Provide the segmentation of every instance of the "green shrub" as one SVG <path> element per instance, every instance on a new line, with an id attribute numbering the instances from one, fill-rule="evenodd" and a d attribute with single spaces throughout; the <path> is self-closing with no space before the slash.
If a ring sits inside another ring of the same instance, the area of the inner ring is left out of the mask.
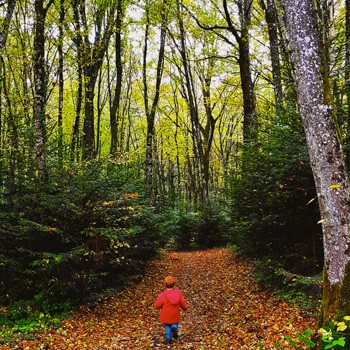
<path id="1" fill-rule="evenodd" d="M 314 274 L 321 271 L 323 264 L 322 233 L 319 222 L 319 210 L 316 198 L 316 193 L 305 141 L 301 133 L 289 126 L 276 126 L 271 132 L 268 138 L 252 149 L 248 147 L 245 153 L 243 172 L 232 181 L 232 220 L 234 224 L 232 232 L 232 243 L 236 244 L 244 256 L 272 258 L 283 263 L 284 268 L 300 274 Z"/>
<path id="2" fill-rule="evenodd" d="M 39 295 L 42 302 L 46 301 L 52 305 L 67 301 L 73 304 L 97 297 L 99 293 L 109 286 L 121 287 L 133 273 L 139 273 L 146 262 L 155 256 L 162 242 L 157 230 L 152 220 L 154 209 L 143 205 L 141 195 L 124 191 L 122 187 L 132 188 L 133 179 L 125 175 L 130 174 L 129 170 L 121 171 L 121 178 L 117 173 L 122 169 L 115 164 L 109 167 L 99 161 L 76 169 L 72 168 L 65 173 L 61 173 L 60 179 L 51 176 L 50 181 L 40 192 L 27 188 L 15 196 L 9 198 L 1 204 L 0 217 L 2 223 L 0 239 L 0 304 L 8 305 L 17 300 L 34 298 Z"/>
<path id="3" fill-rule="evenodd" d="M 221 247 L 226 245 L 229 241 L 231 226 L 232 225 L 229 214 L 224 205 L 224 204 L 214 201 L 205 207 L 201 213 L 199 221 L 198 230 L 196 237 L 196 242 L 199 247 L 204 248 L 208 248 Z"/>
<path id="4" fill-rule="evenodd" d="M 160 232 L 163 239 L 163 246 L 168 249 L 183 250 L 189 250 L 196 249 L 197 247 L 195 240 L 198 230 L 199 222 L 199 213 L 186 203 L 174 208 L 168 208 L 163 213 L 158 215 L 158 219 L 157 228 Z"/>
<path id="5" fill-rule="evenodd" d="M 227 208 L 221 203 L 214 201 L 204 207 L 197 208 L 185 203 L 178 207 L 174 208 L 169 208 L 156 218 L 157 224 L 157 228 L 163 238 L 163 243 L 167 249 L 189 250 L 205 248 L 221 247 L 228 244 L 230 237 L 230 229 L 231 223 Z"/>

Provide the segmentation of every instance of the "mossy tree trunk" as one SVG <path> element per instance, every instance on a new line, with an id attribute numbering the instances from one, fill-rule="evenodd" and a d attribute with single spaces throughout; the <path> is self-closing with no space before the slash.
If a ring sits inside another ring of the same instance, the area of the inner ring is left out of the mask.
<path id="1" fill-rule="evenodd" d="M 285 14 L 286 26 L 294 64 L 298 96 L 298 104 L 303 121 L 318 198 L 322 222 L 325 260 L 324 291 L 320 322 L 324 324 L 327 320 L 350 314 L 350 240 L 349 229 L 350 219 L 349 215 L 350 211 L 349 181 L 346 167 L 344 154 L 337 131 L 334 112 L 329 98 L 330 94 L 329 85 L 324 82 L 323 75 L 321 43 L 316 23 L 314 4 L 313 0 L 283 0 Z"/>

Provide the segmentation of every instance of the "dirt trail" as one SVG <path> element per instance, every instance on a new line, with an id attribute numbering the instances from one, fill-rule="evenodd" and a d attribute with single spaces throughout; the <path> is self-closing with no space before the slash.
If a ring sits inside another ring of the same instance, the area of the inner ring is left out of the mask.
<path id="1" fill-rule="evenodd" d="M 293 335 L 308 328 L 315 328 L 316 321 L 314 317 L 302 314 L 295 308 L 287 303 L 277 300 L 267 293 L 260 290 L 253 278 L 250 265 L 238 259 L 234 253 L 226 249 L 192 252 L 167 252 L 162 259 L 152 263 L 142 281 L 111 298 L 106 299 L 96 306 L 84 307 L 73 318 L 64 320 L 60 329 L 45 332 L 35 340 L 22 341 L 10 349 L 46 349 L 59 350 L 72 349 L 76 350 L 85 349 L 103 350 L 112 349 L 232 349 L 236 350 L 247 349 L 251 350 L 273 349 L 273 345 L 277 342 L 284 344 L 284 334 Z M 153 308 L 154 300 L 162 290 L 162 279 L 170 273 L 178 278 L 177 286 L 181 289 L 190 307 L 187 313 L 183 313 L 180 325 L 180 338 L 170 346 L 164 346 L 164 331 L 159 319 L 158 311 Z M 284 349 L 292 349 L 287 344 Z"/>

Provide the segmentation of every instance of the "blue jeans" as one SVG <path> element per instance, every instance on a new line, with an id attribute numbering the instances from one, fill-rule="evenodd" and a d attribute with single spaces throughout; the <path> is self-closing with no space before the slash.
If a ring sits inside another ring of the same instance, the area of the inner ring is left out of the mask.
<path id="1" fill-rule="evenodd" d="M 178 328 L 178 323 L 174 323 L 176 324 L 165 324 L 166 339 L 166 343 L 169 344 L 171 344 L 172 340 L 173 332 L 177 332 Z"/>

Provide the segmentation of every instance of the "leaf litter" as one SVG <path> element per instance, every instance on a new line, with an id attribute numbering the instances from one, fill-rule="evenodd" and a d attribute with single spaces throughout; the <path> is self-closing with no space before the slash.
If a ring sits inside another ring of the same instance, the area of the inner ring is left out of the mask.
<path id="1" fill-rule="evenodd" d="M 287 334 L 293 337 L 309 328 L 314 329 L 317 323 L 316 316 L 305 313 L 287 302 L 281 300 L 260 288 L 254 279 L 252 268 L 250 264 L 238 258 L 236 254 L 228 249 L 212 249 L 212 250 L 189 252 L 165 252 L 162 258 L 151 263 L 141 281 L 131 285 L 123 291 L 102 300 L 98 304 L 84 305 L 70 318 L 63 319 L 59 328 L 46 330 L 36 334 L 32 340 L 19 339 L 10 347 L 5 346 L 0 349 L 45 350 L 87 349 L 100 350 L 127 349 L 212 349 L 257 350 L 274 349 L 277 342 L 285 349 L 293 349 L 283 338 Z M 181 289 L 190 309 L 182 313 L 179 330 L 179 338 L 171 345 L 164 345 L 164 329 L 159 320 L 159 313 L 153 306 L 156 297 L 162 290 L 162 280 L 168 275 L 174 275 L 178 280 L 177 287 Z"/>

